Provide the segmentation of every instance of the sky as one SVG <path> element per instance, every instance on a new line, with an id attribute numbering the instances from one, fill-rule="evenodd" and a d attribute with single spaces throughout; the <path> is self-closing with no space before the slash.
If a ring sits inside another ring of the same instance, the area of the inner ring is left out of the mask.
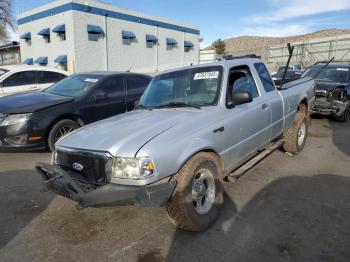
<path id="1" fill-rule="evenodd" d="M 177 21 L 180 21 L 198 25 L 200 28 L 203 41 L 200 46 L 204 47 L 210 45 L 213 41 L 219 38 L 224 39 L 237 36 L 246 35 L 281 37 L 307 33 L 330 28 L 350 28 L 350 0 L 214 0 L 106 0 L 101 1 L 122 8 L 129 9 L 152 15 Z M 16 15 L 21 12 L 29 10 L 44 4 L 52 2 L 52 0 L 14 0 L 14 10 Z M 15 40 L 19 38 L 15 33 L 11 33 L 11 37 Z"/>

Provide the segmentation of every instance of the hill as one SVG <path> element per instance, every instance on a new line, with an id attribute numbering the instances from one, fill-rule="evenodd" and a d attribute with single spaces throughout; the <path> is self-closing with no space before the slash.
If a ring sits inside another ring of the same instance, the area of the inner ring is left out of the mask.
<path id="1" fill-rule="evenodd" d="M 324 30 L 315 32 L 301 35 L 286 37 L 271 37 L 249 36 L 242 36 L 224 39 L 226 46 L 226 53 L 234 55 L 255 54 L 263 57 L 266 46 L 283 44 L 289 42 L 299 42 L 307 40 L 327 37 L 331 37 L 344 34 L 350 34 L 350 29 L 328 29 Z M 207 50 L 212 48 L 210 46 L 204 49 Z"/>

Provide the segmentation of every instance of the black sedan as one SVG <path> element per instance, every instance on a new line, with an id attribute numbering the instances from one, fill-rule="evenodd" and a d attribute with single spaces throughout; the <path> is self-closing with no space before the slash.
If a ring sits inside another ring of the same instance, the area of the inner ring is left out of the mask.
<path id="1" fill-rule="evenodd" d="M 298 70 L 288 69 L 286 73 L 285 77 L 283 80 L 283 84 L 296 80 L 300 78 L 302 74 L 302 71 Z M 284 74 L 284 70 L 279 70 L 272 78 L 276 86 L 279 87 L 282 85 L 282 79 Z"/>
<path id="2" fill-rule="evenodd" d="M 82 73 L 73 75 L 53 85 L 47 89 L 41 92 L 31 92 L 12 95 L 0 98 L 0 149 L 33 149 L 48 148 L 54 151 L 54 144 L 58 139 L 81 126 L 119 114 L 132 110 L 152 78 L 146 75 L 132 73 L 106 72 L 91 72 L 89 73 Z"/>
<path id="3" fill-rule="evenodd" d="M 310 67 L 304 72 L 303 77 L 315 77 L 316 82 L 315 91 L 315 96 L 316 98 L 314 107 L 312 109 L 313 114 L 332 115 L 336 121 L 345 122 L 349 118 L 350 104 L 350 63 L 344 63 L 334 62 L 325 67 L 325 63 L 318 63 Z"/>

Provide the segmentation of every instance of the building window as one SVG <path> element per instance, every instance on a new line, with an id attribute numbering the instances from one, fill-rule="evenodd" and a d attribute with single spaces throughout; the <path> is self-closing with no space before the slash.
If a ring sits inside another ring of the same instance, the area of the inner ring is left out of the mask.
<path id="1" fill-rule="evenodd" d="M 24 34 L 20 36 L 20 39 L 26 40 L 25 41 L 29 47 L 30 45 L 31 47 L 31 33 L 29 32 L 28 32 L 24 33 Z"/>
<path id="2" fill-rule="evenodd" d="M 51 31 L 57 33 L 61 41 L 67 40 L 66 39 L 66 29 L 65 24 L 62 24 L 58 25 Z"/>
<path id="3" fill-rule="evenodd" d="M 58 34 L 61 41 L 65 41 L 66 39 L 66 34 L 67 33 L 63 32 Z"/>
<path id="4" fill-rule="evenodd" d="M 122 31 L 122 40 L 124 45 L 131 45 L 131 43 L 136 42 L 136 36 L 133 32 L 127 31 Z"/>
<path id="5" fill-rule="evenodd" d="M 175 39 L 171 38 L 167 38 L 166 40 L 167 50 L 173 50 L 176 46 L 177 48 L 177 41 Z"/>
<path id="6" fill-rule="evenodd" d="M 41 35 L 46 42 L 49 43 L 51 42 L 50 33 L 50 28 L 45 28 L 41 30 L 38 34 L 39 35 Z"/>
<path id="7" fill-rule="evenodd" d="M 153 47 L 155 44 L 155 42 L 151 42 L 147 41 L 146 43 L 146 47 L 149 48 L 153 48 Z"/>
<path id="8" fill-rule="evenodd" d="M 92 25 L 87 25 L 88 39 L 90 41 L 95 41 L 95 42 L 99 40 L 99 38 L 104 36 L 104 32 L 101 27 Z"/>
<path id="9" fill-rule="evenodd" d="M 93 33 L 88 33 L 88 40 L 91 41 L 98 41 L 99 37 L 99 34 Z"/>
<path id="10" fill-rule="evenodd" d="M 149 48 L 153 48 L 153 46 L 157 44 L 158 40 L 158 38 L 154 35 L 152 35 L 146 34 L 146 47 Z"/>
<path id="11" fill-rule="evenodd" d="M 184 41 L 184 50 L 185 52 L 189 52 L 194 46 L 192 42 L 188 41 Z"/>
<path id="12" fill-rule="evenodd" d="M 48 36 L 43 36 L 44 40 L 45 38 L 46 43 L 50 43 L 51 42 L 50 35 L 46 35 Z"/>

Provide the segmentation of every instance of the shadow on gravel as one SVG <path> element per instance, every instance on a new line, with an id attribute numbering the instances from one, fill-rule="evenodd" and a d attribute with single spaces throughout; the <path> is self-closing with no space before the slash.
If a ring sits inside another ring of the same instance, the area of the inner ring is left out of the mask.
<path id="1" fill-rule="evenodd" d="M 316 121 L 320 119 L 326 119 L 328 120 L 328 124 L 323 126 L 332 130 L 332 139 L 335 146 L 341 151 L 350 156 L 350 119 L 346 122 L 338 122 L 333 119 L 334 118 L 330 116 L 316 115 L 312 115 L 312 121 Z M 316 137 L 328 137 L 328 135 L 327 134 L 323 134 L 317 131 L 313 131 L 310 135 Z"/>
<path id="2" fill-rule="evenodd" d="M 330 120 L 330 128 L 332 129 L 333 133 L 332 137 L 334 145 L 340 150 L 344 153 L 350 156 L 350 120 L 347 120 L 349 121 L 343 123 L 341 122 L 331 122 Z"/>
<path id="3" fill-rule="evenodd" d="M 52 194 L 42 194 L 39 190 L 41 179 L 39 175 L 33 170 L 15 170 L 17 171 L 0 172 L 0 249 L 6 245 L 10 241 L 29 223 L 43 211 L 44 211 L 55 196 Z"/>
<path id="4" fill-rule="evenodd" d="M 282 178 L 270 184 L 251 199 L 241 211 L 237 213 L 233 201 L 227 196 L 224 208 L 217 223 L 204 233 L 191 233 L 178 230 L 175 234 L 166 261 L 349 261 L 350 253 L 350 178 L 333 175 L 316 175 L 312 177 L 292 177 Z"/>

